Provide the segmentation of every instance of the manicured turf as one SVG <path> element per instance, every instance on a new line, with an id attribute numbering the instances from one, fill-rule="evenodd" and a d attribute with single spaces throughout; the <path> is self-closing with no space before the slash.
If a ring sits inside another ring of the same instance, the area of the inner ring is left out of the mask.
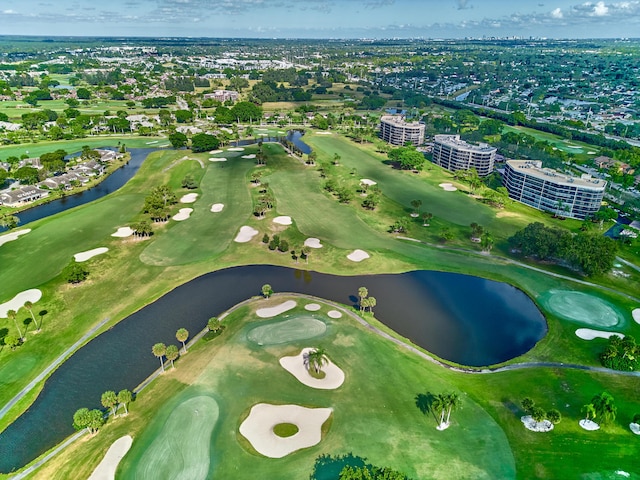
<path id="1" fill-rule="evenodd" d="M 572 321 L 598 327 L 610 328 L 623 326 L 624 322 L 624 317 L 616 310 L 614 306 L 597 297 L 578 292 L 564 291 L 552 291 L 548 292 L 540 298 L 540 302 L 550 311 L 563 318 Z"/>
<path id="2" fill-rule="evenodd" d="M 166 479 L 205 480 L 211 464 L 210 451 L 210 438 L 219 416 L 219 410 L 215 399 L 207 395 L 183 396 L 177 399 L 167 418 L 162 411 L 141 437 L 136 440 L 128 456 L 128 467 L 123 467 L 129 478 L 156 480 Z"/>
<path id="3" fill-rule="evenodd" d="M 278 359 L 282 356 L 294 354 L 307 345 L 306 341 L 293 341 L 281 346 L 259 347 L 246 340 L 245 332 L 265 322 L 256 321 L 251 309 L 244 309 L 245 314 L 226 320 L 229 326 L 218 345 L 207 344 L 208 360 L 196 366 L 202 374 L 178 399 L 190 398 L 190 391 L 215 396 L 220 407 L 219 423 L 213 432 L 211 448 L 212 456 L 209 478 L 254 479 L 258 473 L 261 478 L 296 479 L 307 478 L 316 457 L 324 453 L 335 455 L 350 452 L 366 457 L 374 463 L 390 465 L 416 478 L 508 478 L 514 476 L 513 456 L 499 427 L 471 400 L 464 398 L 464 408 L 452 415 L 453 425 L 447 432 L 437 432 L 435 420 L 418 409 L 415 404 L 418 393 L 447 391 L 455 388 L 416 358 L 379 337 L 370 335 L 352 320 L 345 317 L 338 322 L 326 317 L 327 306 L 319 313 L 330 326 L 329 332 L 321 341 L 333 361 L 346 371 L 346 381 L 339 390 L 321 391 L 304 386 L 279 366 Z M 280 459 L 271 459 L 255 454 L 238 433 L 239 424 L 253 404 L 258 402 L 296 404 L 309 407 L 330 407 L 334 409 L 333 421 L 320 444 Z M 124 459 L 123 478 L 133 477 L 132 463 Z M 157 413 L 162 418 L 175 409 L 177 400 Z M 195 368 L 187 366 L 187 356 L 177 369 Z M 182 428 L 175 427 L 174 434 L 177 439 Z M 299 308 L 294 313 L 303 314 L 303 309 Z M 254 309 L 264 302 L 257 300 Z M 385 440 L 371 442 L 372 438 Z"/>
<path id="4" fill-rule="evenodd" d="M 304 314 L 299 316 L 261 325 L 254 328 L 248 332 L 247 339 L 257 345 L 265 346 L 270 345 L 276 345 L 315 338 L 325 333 L 327 328 L 324 322 L 308 314 Z"/>

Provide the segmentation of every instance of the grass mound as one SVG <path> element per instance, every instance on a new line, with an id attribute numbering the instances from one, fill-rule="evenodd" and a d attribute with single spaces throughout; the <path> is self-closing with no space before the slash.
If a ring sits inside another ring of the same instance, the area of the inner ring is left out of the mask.
<path id="1" fill-rule="evenodd" d="M 298 433 L 299 429 L 295 424 L 289 423 L 282 423 L 274 426 L 273 431 L 275 435 L 285 438 L 290 437 Z"/>

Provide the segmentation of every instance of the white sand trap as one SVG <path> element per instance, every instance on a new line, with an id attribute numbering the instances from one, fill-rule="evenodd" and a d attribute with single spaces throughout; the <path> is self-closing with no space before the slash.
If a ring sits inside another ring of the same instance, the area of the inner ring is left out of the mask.
<path id="1" fill-rule="evenodd" d="M 232 147 L 227 149 L 229 151 L 236 152 L 240 152 L 244 151 L 244 148 L 240 147 Z"/>
<path id="2" fill-rule="evenodd" d="M 321 305 L 320 305 L 316 303 L 313 303 L 305 305 L 305 310 L 310 311 L 317 311 L 321 309 Z"/>
<path id="3" fill-rule="evenodd" d="M 366 252 L 362 250 L 358 249 L 356 249 L 346 257 L 353 262 L 359 262 L 364 260 L 370 258 L 370 255 Z"/>
<path id="4" fill-rule="evenodd" d="M 129 237 L 129 236 L 133 235 L 134 231 L 129 227 L 128 226 L 126 227 L 119 227 L 115 233 L 111 234 L 112 237 L 123 238 Z"/>
<path id="5" fill-rule="evenodd" d="M 586 328 L 580 328 L 575 331 L 575 335 L 584 340 L 592 340 L 595 338 L 603 338 L 608 339 L 612 336 L 617 336 L 623 339 L 625 335 L 617 332 L 612 332 L 602 331 Z"/>
<path id="6" fill-rule="evenodd" d="M 74 255 L 75 262 L 82 262 L 86 261 L 95 256 L 100 255 L 106 253 L 109 249 L 106 247 L 101 247 L 78 253 Z"/>
<path id="7" fill-rule="evenodd" d="M 330 310 L 327 314 L 330 318 L 335 319 L 341 318 L 342 317 L 342 313 L 340 311 L 334 310 Z"/>
<path id="8" fill-rule="evenodd" d="M 208 161 L 213 162 L 226 162 L 227 160 L 226 158 L 220 157 L 212 157 L 208 159 L 210 160 Z"/>
<path id="9" fill-rule="evenodd" d="M 286 134 L 286 132 L 284 131 L 279 131 L 276 133 L 281 134 Z"/>
<path id="10" fill-rule="evenodd" d="M 209 154 L 214 155 L 218 154 L 223 152 L 223 150 L 213 150 L 209 152 Z"/>
<path id="11" fill-rule="evenodd" d="M 178 213 L 172 217 L 173 220 L 178 221 L 183 221 L 189 218 L 194 209 L 190 208 L 181 208 Z"/>
<path id="12" fill-rule="evenodd" d="M 579 423 L 580 427 L 581 427 L 586 430 L 591 431 L 599 430 L 600 426 L 596 423 L 591 420 L 586 419 L 582 419 Z"/>
<path id="13" fill-rule="evenodd" d="M 278 216 L 273 219 L 273 223 L 275 223 L 281 225 L 292 225 L 292 220 L 290 216 Z"/>
<path id="14" fill-rule="evenodd" d="M 239 431 L 251 444 L 256 451 L 269 458 L 281 458 L 297 450 L 317 445 L 322 439 L 321 432 L 322 426 L 332 413 L 332 408 L 307 408 L 296 405 L 274 405 L 261 403 L 253 406 L 248 417 L 240 425 Z M 296 425 L 300 431 L 289 437 L 280 437 L 274 433 L 274 426 L 285 423 Z"/>
<path id="15" fill-rule="evenodd" d="M 246 243 L 252 240 L 253 237 L 259 233 L 258 231 L 251 227 L 247 226 L 242 226 L 239 231 L 239 232 L 235 238 L 234 241 L 238 243 Z"/>
<path id="16" fill-rule="evenodd" d="M 8 242 L 13 241 L 19 238 L 19 237 L 28 233 L 32 230 L 30 229 L 22 229 L 24 230 L 20 230 L 16 231 L 0 236 L 0 246 Z"/>
<path id="17" fill-rule="evenodd" d="M 227 133 L 232 134 L 233 132 L 233 130 L 229 128 L 225 127 L 222 127 L 219 129 Z"/>
<path id="18" fill-rule="evenodd" d="M 282 357 L 279 361 L 280 365 L 291 374 L 299 381 L 305 385 L 315 389 L 332 390 L 339 388 L 344 383 L 345 375 L 343 371 L 329 360 L 321 369 L 325 374 L 324 378 L 316 378 L 311 376 L 305 364 L 306 362 L 305 356 L 314 348 L 304 348 L 297 356 L 288 356 Z"/>
<path id="19" fill-rule="evenodd" d="M 360 183 L 365 185 L 372 186 L 377 184 L 378 183 L 374 181 L 369 179 L 368 179 L 365 178 L 360 180 Z"/>
<path id="20" fill-rule="evenodd" d="M 317 132 L 315 132 L 319 135 L 331 135 L 331 132 L 321 131 Z"/>
<path id="21" fill-rule="evenodd" d="M 180 200 L 180 203 L 193 203 L 197 200 L 198 194 L 196 193 L 190 193 L 182 196 Z"/>
<path id="22" fill-rule="evenodd" d="M 292 309 L 296 306 L 296 302 L 293 300 L 288 300 L 278 305 L 271 307 L 260 308 L 256 311 L 256 315 L 261 318 L 270 318 L 281 314 Z"/>
<path id="23" fill-rule="evenodd" d="M 442 183 L 438 185 L 443 189 L 443 190 L 452 192 L 453 191 L 457 191 L 457 188 L 455 187 L 450 183 Z"/>
<path id="24" fill-rule="evenodd" d="M 636 435 L 640 435 L 640 424 L 634 423 L 630 423 L 629 426 L 630 430 Z"/>
<path id="25" fill-rule="evenodd" d="M 35 303 L 40 300 L 42 296 L 42 292 L 38 289 L 31 289 L 19 293 L 7 302 L 0 304 L 0 318 L 7 318 L 7 311 L 12 310 L 17 311 L 24 306 L 24 304 L 28 301 Z"/>
<path id="26" fill-rule="evenodd" d="M 640 324 L 640 308 L 637 308 L 632 311 L 632 316 L 635 322 L 639 324 Z"/>
<path id="27" fill-rule="evenodd" d="M 588 151 L 587 154 L 590 155 L 594 155 L 597 153 L 594 151 Z"/>
<path id="28" fill-rule="evenodd" d="M 210 211 L 216 213 L 220 212 L 223 210 L 224 206 L 225 205 L 221 203 L 217 203 L 212 205 Z"/>
<path id="29" fill-rule="evenodd" d="M 115 478 L 116 470 L 120 462 L 129 450 L 132 444 L 133 439 L 129 434 L 116 440 L 109 448 L 103 459 L 93 472 L 89 478 L 89 480 L 114 480 Z"/>
<path id="30" fill-rule="evenodd" d="M 547 420 L 543 420 L 542 422 L 537 422 L 529 415 L 521 417 L 521 421 L 528 430 L 536 432 L 547 432 L 553 430 L 554 426 L 551 422 Z"/>
<path id="31" fill-rule="evenodd" d="M 318 249 L 323 247 L 323 246 L 320 242 L 320 240 L 316 238 L 310 237 L 305 240 L 304 245 L 310 248 Z"/>
<path id="32" fill-rule="evenodd" d="M 256 157 L 256 155 L 254 154 L 247 154 L 249 155 L 244 155 L 240 158 L 247 159 L 255 159 Z"/>

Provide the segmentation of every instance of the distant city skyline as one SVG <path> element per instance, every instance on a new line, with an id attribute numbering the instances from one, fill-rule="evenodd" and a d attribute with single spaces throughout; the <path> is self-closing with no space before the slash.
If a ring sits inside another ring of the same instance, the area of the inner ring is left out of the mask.
<path id="1" fill-rule="evenodd" d="M 640 0 L 612 1 L 538 0 L 237 0 L 112 0 L 108 2 L 81 0 L 22 0 L 0 8 L 0 33 L 7 35 L 201 37 L 310 38 L 455 38 L 491 36 L 500 37 L 603 38 L 640 37 Z"/>

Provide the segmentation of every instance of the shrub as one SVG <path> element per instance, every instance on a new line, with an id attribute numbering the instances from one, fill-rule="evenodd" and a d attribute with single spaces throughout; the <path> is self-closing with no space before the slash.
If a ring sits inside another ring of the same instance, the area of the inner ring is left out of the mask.
<path id="1" fill-rule="evenodd" d="M 69 283 L 75 284 L 80 283 L 86 279 L 89 275 L 89 271 L 82 265 L 78 263 L 73 259 L 72 262 L 63 269 L 62 275 L 63 279 Z"/>

